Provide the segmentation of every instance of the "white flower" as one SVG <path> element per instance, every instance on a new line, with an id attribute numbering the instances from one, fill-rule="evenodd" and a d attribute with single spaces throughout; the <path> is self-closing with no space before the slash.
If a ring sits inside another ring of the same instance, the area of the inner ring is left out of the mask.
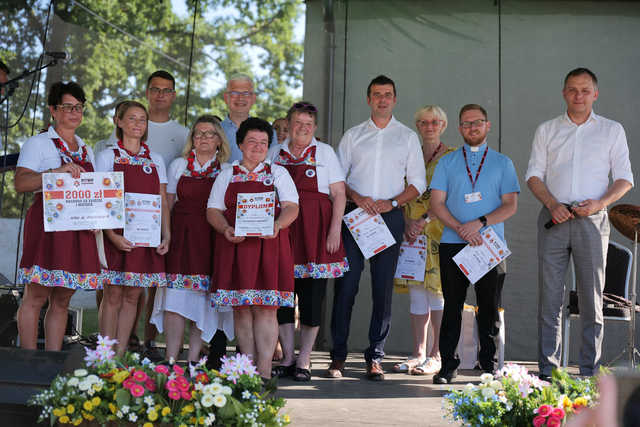
<path id="1" fill-rule="evenodd" d="M 489 384 L 489 386 L 495 390 L 499 390 L 503 388 L 502 384 L 500 381 L 496 380 L 492 380 Z"/>
<path id="2" fill-rule="evenodd" d="M 84 369 L 76 369 L 74 372 L 74 376 L 79 377 L 83 377 L 87 375 L 88 373 L 88 371 Z"/>
<path id="3" fill-rule="evenodd" d="M 223 386 L 222 389 L 222 394 L 227 395 L 231 395 L 232 393 L 232 389 L 228 386 Z"/>
<path id="4" fill-rule="evenodd" d="M 219 394 L 214 397 L 214 402 L 213 402 L 215 406 L 220 408 L 224 406 L 226 403 L 226 397 L 223 395 Z"/>
<path id="5" fill-rule="evenodd" d="M 482 388 L 481 392 L 482 396 L 486 399 L 492 398 L 495 394 L 495 392 L 492 388 L 488 387 L 484 387 L 486 388 Z"/>
<path id="6" fill-rule="evenodd" d="M 95 389 L 94 391 L 93 387 L 91 387 L 87 390 L 87 394 L 90 396 L 93 396 L 95 393 Z"/>
<path id="7" fill-rule="evenodd" d="M 213 395 L 209 394 L 206 394 L 202 397 L 201 402 L 202 406 L 206 408 L 208 408 L 212 406 L 215 403 Z"/>
<path id="8" fill-rule="evenodd" d="M 130 408 L 128 405 L 123 405 L 121 409 L 121 411 L 125 414 L 129 412 Z"/>
<path id="9" fill-rule="evenodd" d="M 148 406 L 153 406 L 155 402 L 154 401 L 153 397 L 149 396 L 145 396 L 147 397 L 144 397 L 144 403 Z"/>
<path id="10" fill-rule="evenodd" d="M 79 382 L 80 382 L 78 378 L 74 377 L 72 377 L 67 383 L 68 386 L 78 386 Z"/>
<path id="11" fill-rule="evenodd" d="M 124 414 L 123 415 L 122 411 L 118 410 L 116 414 L 116 415 L 118 418 L 122 418 Z"/>
<path id="12" fill-rule="evenodd" d="M 135 422 L 136 421 L 138 417 L 137 416 L 134 412 L 133 412 L 129 414 L 129 417 L 128 417 L 131 422 Z"/>
<path id="13" fill-rule="evenodd" d="M 480 377 L 481 382 L 483 383 L 487 383 L 494 379 L 493 375 L 489 373 L 483 373 Z"/>
<path id="14" fill-rule="evenodd" d="M 212 425 L 215 421 L 216 417 L 215 418 L 215 414 L 211 413 L 205 418 L 204 422 L 206 426 L 208 426 Z"/>
<path id="15" fill-rule="evenodd" d="M 213 383 L 206 385 L 203 389 L 203 393 L 210 394 L 218 394 L 223 393 L 223 387 L 221 384 L 217 383 Z"/>
<path id="16" fill-rule="evenodd" d="M 470 383 L 467 383 L 465 386 L 465 391 L 469 392 L 474 390 L 475 387 L 474 384 Z"/>
<path id="17" fill-rule="evenodd" d="M 172 356 L 169 360 L 169 364 L 171 365 L 175 364 L 175 358 L 173 357 Z"/>
<path id="18" fill-rule="evenodd" d="M 140 358 L 139 354 L 137 353 L 133 353 L 131 356 L 133 360 L 138 361 Z"/>
<path id="19" fill-rule="evenodd" d="M 251 398 L 251 394 L 248 390 L 244 390 L 242 394 L 242 398 L 246 400 L 250 399 Z"/>
<path id="20" fill-rule="evenodd" d="M 196 391 L 202 391 L 204 389 L 204 385 L 202 383 L 198 382 L 196 383 L 195 383 L 194 387 Z"/>
<path id="21" fill-rule="evenodd" d="M 91 386 L 92 385 L 89 381 L 83 380 L 83 381 L 79 383 L 78 388 L 83 391 L 87 391 Z"/>
<path id="22" fill-rule="evenodd" d="M 87 376 L 85 380 L 92 384 L 102 382 L 102 380 L 97 376 L 93 374 Z"/>

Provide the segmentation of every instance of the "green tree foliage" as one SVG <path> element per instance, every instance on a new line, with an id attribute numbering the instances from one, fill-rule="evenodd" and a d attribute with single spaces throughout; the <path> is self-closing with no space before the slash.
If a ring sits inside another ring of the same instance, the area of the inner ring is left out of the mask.
<path id="1" fill-rule="evenodd" d="M 34 117 L 36 132 L 48 123 L 49 117 L 46 107 L 46 87 L 57 80 L 74 80 L 82 85 L 87 95 L 87 108 L 78 135 L 91 145 L 109 136 L 113 128 L 111 117 L 116 103 L 124 99 L 135 99 L 146 103 L 144 92 L 148 75 L 158 69 L 165 69 L 175 75 L 177 95 L 172 114 L 173 118 L 184 123 L 192 37 L 195 0 L 187 0 L 186 6 L 189 16 L 182 18 L 173 12 L 171 1 L 121 0 L 56 0 L 53 4 L 47 35 L 46 51 L 69 51 L 72 60 L 48 69 L 40 87 L 37 106 L 32 95 L 26 117 L 9 132 L 9 152 L 18 152 L 20 144 L 30 135 Z M 186 124 L 190 125 L 198 115 L 206 112 L 224 116 L 226 109 L 222 96 L 227 77 L 242 71 L 255 77 L 258 99 L 253 114 L 271 121 L 284 114 L 293 101 L 292 90 L 300 87 L 302 76 L 302 44 L 294 41 L 294 26 L 303 10 L 302 0 L 199 0 L 197 4 L 196 24 Z M 11 77 L 20 73 L 22 69 L 35 67 L 41 50 L 49 0 L 0 0 L 0 56 L 11 69 Z M 27 79 L 22 82 L 11 101 L 10 122 L 15 122 L 27 99 L 31 82 Z M 4 217 L 20 215 L 16 197 L 11 186 L 5 186 Z"/>

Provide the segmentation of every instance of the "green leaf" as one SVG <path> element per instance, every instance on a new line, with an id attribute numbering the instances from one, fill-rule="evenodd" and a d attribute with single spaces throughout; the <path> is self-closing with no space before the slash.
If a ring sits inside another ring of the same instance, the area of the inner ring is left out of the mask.
<path id="1" fill-rule="evenodd" d="M 131 400 L 131 393 L 124 389 L 118 389 L 115 394 L 115 399 L 117 403 L 117 406 L 120 408 L 125 405 L 129 405 L 129 404 Z"/>

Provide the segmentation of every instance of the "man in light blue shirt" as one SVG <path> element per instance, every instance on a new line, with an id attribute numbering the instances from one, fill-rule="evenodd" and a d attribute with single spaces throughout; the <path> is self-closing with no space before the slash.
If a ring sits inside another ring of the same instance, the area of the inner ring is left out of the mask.
<path id="1" fill-rule="evenodd" d="M 253 80 L 247 74 L 234 74 L 228 81 L 226 89 L 223 95 L 225 102 L 229 109 L 228 115 L 224 119 L 221 124 L 231 148 L 231 154 L 229 162 L 238 161 L 242 160 L 242 153 L 238 147 L 236 139 L 236 133 L 241 123 L 249 117 L 249 113 L 256 100 L 256 95 Z M 277 141 L 277 136 L 274 129 L 274 134 L 273 141 Z"/>
<path id="2" fill-rule="evenodd" d="M 508 157 L 489 148 L 486 139 L 491 126 L 484 108 L 476 104 L 468 104 L 461 109 L 459 117 L 459 130 L 465 142 L 461 148 L 441 159 L 436 167 L 431 184 L 432 193 L 431 200 L 432 211 L 445 225 L 440 245 L 441 280 L 444 299 L 444 308 L 439 342 L 443 368 L 433 378 L 435 384 L 449 384 L 454 377 L 460 361 L 455 352 L 460 334 L 463 308 L 469 281 L 453 260 L 454 256 L 468 244 L 475 246 L 482 244 L 481 230 L 491 225 L 498 235 L 505 241 L 503 222 L 517 211 L 517 198 L 520 188 L 513 163 Z M 484 372 L 494 372 L 496 346 L 493 338 L 497 333 L 498 308 L 500 304 L 502 284 L 504 280 L 504 268 L 500 264 L 475 283 L 476 296 L 478 307 L 478 322 L 480 346 L 479 361 Z"/>

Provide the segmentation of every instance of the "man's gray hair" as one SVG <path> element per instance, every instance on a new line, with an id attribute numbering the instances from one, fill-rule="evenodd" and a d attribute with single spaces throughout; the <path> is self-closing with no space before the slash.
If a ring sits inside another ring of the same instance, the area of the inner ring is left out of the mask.
<path id="1" fill-rule="evenodd" d="M 242 73 L 236 73 L 229 77 L 227 81 L 227 89 L 228 91 L 230 82 L 235 81 L 242 81 L 247 82 L 251 84 L 252 88 L 256 88 L 255 87 L 253 80 L 249 75 Z"/>

